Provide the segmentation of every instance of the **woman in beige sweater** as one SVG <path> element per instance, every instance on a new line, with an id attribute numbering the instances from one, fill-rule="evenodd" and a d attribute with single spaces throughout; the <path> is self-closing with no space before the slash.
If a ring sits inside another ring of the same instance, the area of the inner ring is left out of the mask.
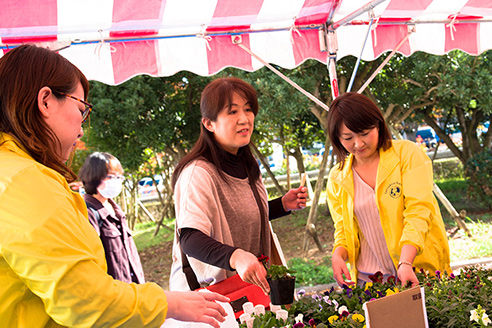
<path id="1" fill-rule="evenodd" d="M 261 254 L 270 256 L 271 234 L 268 221 L 305 207 L 307 195 L 305 187 L 290 190 L 283 197 L 267 202 L 267 193 L 262 181 L 257 162 L 250 150 L 249 145 L 254 126 L 254 120 L 259 108 L 255 90 L 251 85 L 237 78 L 222 78 L 213 81 L 203 91 L 201 101 L 202 120 L 200 137 L 192 150 L 177 166 L 173 176 L 176 210 L 176 234 L 173 250 L 173 261 L 170 283 L 170 290 L 188 290 L 216 283 L 238 273 L 244 281 L 258 285 L 268 294 L 269 289 L 265 268 L 257 259 Z M 190 284 L 182 270 L 183 260 L 183 251 L 196 277 L 196 284 Z"/>

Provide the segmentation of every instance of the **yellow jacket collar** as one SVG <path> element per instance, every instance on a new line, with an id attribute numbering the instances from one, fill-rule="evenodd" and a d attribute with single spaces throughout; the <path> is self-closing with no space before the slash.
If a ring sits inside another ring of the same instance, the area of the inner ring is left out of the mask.
<path id="1" fill-rule="evenodd" d="M 0 148 L 4 148 L 7 150 L 17 154 L 24 158 L 33 159 L 23 145 L 16 139 L 10 135 L 6 133 L 2 132 L 0 132 Z"/>
<path id="2" fill-rule="evenodd" d="M 397 166 L 400 161 L 399 156 L 397 156 L 394 145 L 399 142 L 392 141 L 393 145 L 387 150 L 379 149 L 380 159 L 378 166 L 378 174 L 377 179 L 376 188 L 388 177 L 393 169 Z M 352 195 L 353 195 L 353 172 L 352 174 L 353 155 L 351 154 L 346 158 L 343 170 L 341 172 L 338 168 L 339 164 L 336 166 L 334 173 L 331 178 L 340 185 Z M 380 177 L 380 171 L 382 175 Z"/>
<path id="3" fill-rule="evenodd" d="M 381 148 L 379 149 L 380 159 L 378 166 L 378 173 L 376 185 L 376 190 L 380 184 L 390 175 L 393 170 L 398 164 L 400 161 L 400 157 L 396 153 L 395 145 L 395 141 L 392 141 L 393 145 L 389 149 L 385 151 Z"/>

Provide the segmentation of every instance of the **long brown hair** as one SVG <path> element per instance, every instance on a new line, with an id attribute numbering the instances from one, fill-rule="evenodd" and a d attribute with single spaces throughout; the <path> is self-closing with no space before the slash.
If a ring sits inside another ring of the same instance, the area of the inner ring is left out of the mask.
<path id="1" fill-rule="evenodd" d="M 60 160 L 54 149 L 59 149 L 60 141 L 53 131 L 46 123 L 39 110 L 37 100 L 39 90 L 47 85 L 58 99 L 65 98 L 58 92 L 73 93 L 80 81 L 84 91 L 84 98 L 86 98 L 89 90 L 89 84 L 82 72 L 65 58 L 50 50 L 32 45 L 22 45 L 6 53 L 0 60 L 0 132 L 8 133 L 18 141 L 36 161 L 59 172 L 69 183 L 76 179 L 75 173 Z"/>
<path id="2" fill-rule="evenodd" d="M 337 160 L 340 165 L 340 170 L 344 167 L 345 160 L 349 153 L 343 146 L 340 141 L 340 128 L 343 122 L 347 128 L 356 133 L 360 133 L 363 131 L 377 127 L 379 130 L 378 144 L 377 149 L 382 147 L 385 151 L 392 145 L 391 140 L 392 138 L 381 111 L 368 97 L 355 92 L 351 92 L 338 96 L 332 103 L 328 115 L 328 131 L 330 139 L 332 143 L 334 153 L 337 157 Z"/>
<path id="3" fill-rule="evenodd" d="M 236 93 L 243 97 L 248 101 L 255 116 L 258 114 L 258 103 L 255 89 L 248 83 L 238 78 L 232 77 L 215 79 L 206 86 L 202 93 L 200 107 L 202 118 L 207 118 L 215 122 L 220 111 L 227 106 L 231 106 L 233 99 L 233 94 Z M 174 171 L 172 179 L 172 186 L 174 187 L 179 176 L 182 171 L 187 164 L 198 158 L 203 157 L 216 166 L 220 175 L 225 181 L 227 181 L 221 167 L 222 162 L 221 157 L 222 152 L 221 147 L 214 138 L 214 134 L 207 130 L 202 123 L 199 137 L 196 143 L 189 153 L 179 162 Z M 260 175 L 259 167 L 249 147 L 245 145 L 239 153 L 245 163 L 247 174 L 256 182 Z"/>

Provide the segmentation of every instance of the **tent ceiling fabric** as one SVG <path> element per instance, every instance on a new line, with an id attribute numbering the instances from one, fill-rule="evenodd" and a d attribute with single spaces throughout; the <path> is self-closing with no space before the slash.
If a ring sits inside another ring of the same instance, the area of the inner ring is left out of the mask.
<path id="1" fill-rule="evenodd" d="M 231 66 L 251 71 L 261 68 L 262 64 L 232 42 L 232 35 L 241 34 L 242 44 L 267 62 L 286 68 L 293 68 L 310 58 L 326 63 L 328 56 L 321 33 L 326 27 L 326 22 L 336 22 L 367 4 L 368 0 L 135 0 L 0 0 L 0 46 L 3 50 L 0 55 L 19 44 L 29 42 L 40 43 L 52 49 L 63 49 L 59 52 L 80 68 L 88 78 L 110 84 L 118 84 L 136 75 L 169 76 L 183 70 L 206 76 L 214 74 L 226 67 Z M 336 28 L 339 58 L 349 55 L 359 56 L 372 12 L 375 20 L 362 56 L 362 60 L 372 60 L 384 52 L 392 50 L 407 33 L 407 24 L 415 24 L 416 30 L 398 52 L 408 56 L 418 50 L 440 55 L 454 49 L 461 49 L 474 56 L 492 47 L 492 0 L 385 0 L 371 11 L 363 13 L 347 24 Z"/>

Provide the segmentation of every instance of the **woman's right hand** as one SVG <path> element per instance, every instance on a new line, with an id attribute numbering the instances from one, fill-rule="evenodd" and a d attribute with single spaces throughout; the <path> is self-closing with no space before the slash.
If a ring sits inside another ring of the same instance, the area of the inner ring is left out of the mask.
<path id="1" fill-rule="evenodd" d="M 332 266 L 334 278 L 339 285 L 340 286 L 347 285 L 351 285 L 356 284 L 352 280 L 351 276 L 346 264 L 346 260 L 348 256 L 347 251 L 342 247 L 338 247 L 333 254 L 332 259 Z"/>
<path id="2" fill-rule="evenodd" d="M 256 256 L 249 252 L 247 252 L 241 249 L 236 249 L 231 256 L 230 261 L 231 267 L 235 269 L 243 281 L 259 286 L 267 296 L 270 291 L 269 285 L 266 279 L 266 270 L 262 263 L 258 260 Z"/>
<path id="3" fill-rule="evenodd" d="M 165 291 L 167 299 L 168 307 L 167 318 L 171 318 L 183 321 L 206 323 L 216 328 L 220 328 L 220 323 L 225 321 L 226 312 L 222 306 L 215 301 L 230 302 L 229 298 L 226 297 L 217 293 L 191 291 L 189 292 Z"/>

